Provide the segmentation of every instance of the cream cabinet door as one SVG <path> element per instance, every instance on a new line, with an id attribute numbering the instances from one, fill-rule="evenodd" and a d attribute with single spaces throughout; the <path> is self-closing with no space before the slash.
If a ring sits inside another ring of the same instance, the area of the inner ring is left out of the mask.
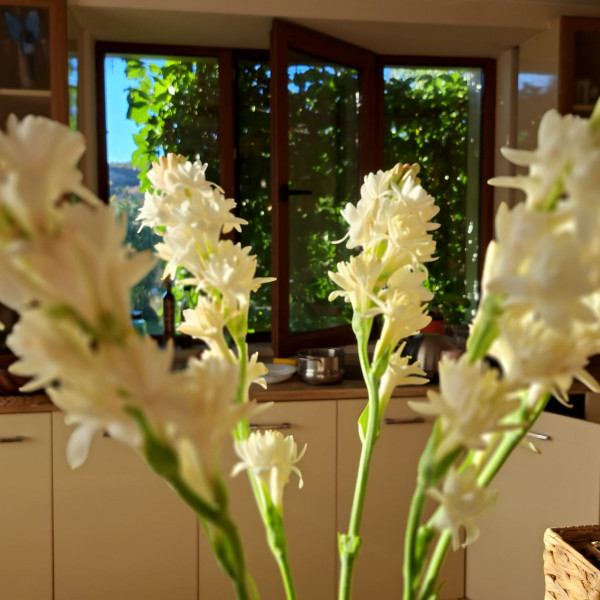
<path id="1" fill-rule="evenodd" d="M 467 597 L 472 600 L 531 600 L 544 598 L 543 553 L 543 535 L 546 528 L 598 523 L 600 508 L 600 425 L 544 412 L 533 427 L 534 432 L 551 439 L 531 439 L 543 454 L 537 455 L 523 448 L 517 448 L 491 485 L 500 491 L 497 508 L 481 521 L 481 538 L 467 549 L 467 572 L 466 585 Z"/>
<path id="2" fill-rule="evenodd" d="M 300 450 L 307 443 L 307 452 L 297 465 L 303 475 L 304 487 L 299 490 L 297 477 L 293 473 L 284 495 L 284 512 L 289 551 L 298 597 L 313 600 L 332 600 L 335 596 L 336 542 L 335 518 L 336 401 L 294 401 L 275 403 L 269 410 L 251 419 L 252 424 L 280 428 L 283 434 L 293 434 Z M 283 600 L 285 596 L 278 569 L 268 548 L 263 527 L 245 473 L 241 473 L 230 481 L 230 498 L 232 511 L 240 529 L 249 571 L 257 584 L 261 600 Z M 228 600 L 234 598 L 231 583 L 218 566 L 203 531 L 200 533 L 200 600 Z M 230 447 L 223 457 L 224 472 L 227 478 L 232 466 L 237 461 Z"/>
<path id="3" fill-rule="evenodd" d="M 70 430 L 64 423 L 62 413 L 55 413 L 53 426 L 54 438 L 54 544 L 55 600 L 163 600 L 170 597 L 179 600 L 197 600 L 197 522 L 194 514 L 159 477 L 155 475 L 131 449 L 109 438 L 100 436 L 94 440 L 88 459 L 83 466 L 73 471 L 66 463 L 65 450 Z"/>
<path id="4" fill-rule="evenodd" d="M 0 598 L 18 600 L 52 600 L 52 556 L 51 417 L 49 413 L 33 414 L 5 414 L 0 416 Z"/>
<path id="5" fill-rule="evenodd" d="M 402 569 L 404 534 L 407 517 L 415 485 L 418 461 L 431 431 L 431 424 L 417 419 L 418 415 L 407 406 L 407 398 L 394 398 L 388 407 L 380 437 L 375 446 L 366 496 L 361 530 L 362 544 L 355 568 L 352 585 L 352 597 L 360 600 L 376 596 L 378 600 L 397 600 L 402 597 Z M 343 532 L 347 530 L 360 450 L 357 426 L 357 421 L 365 405 L 366 400 L 339 400 L 338 405 L 338 530 Z M 464 551 L 448 553 L 441 578 L 446 582 L 439 599 L 454 599 L 464 597 Z"/>

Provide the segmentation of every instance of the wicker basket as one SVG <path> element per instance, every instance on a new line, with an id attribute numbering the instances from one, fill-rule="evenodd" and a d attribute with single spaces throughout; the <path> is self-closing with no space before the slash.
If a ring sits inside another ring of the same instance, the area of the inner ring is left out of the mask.
<path id="1" fill-rule="evenodd" d="M 551 529 L 547 529 L 544 536 L 544 556 L 545 600 L 600 600 L 600 525 L 592 525 Z"/>

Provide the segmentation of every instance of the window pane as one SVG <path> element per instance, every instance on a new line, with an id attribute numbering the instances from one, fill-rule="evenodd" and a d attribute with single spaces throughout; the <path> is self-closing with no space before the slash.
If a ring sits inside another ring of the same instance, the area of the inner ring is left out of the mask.
<path id="1" fill-rule="evenodd" d="M 384 69 L 385 128 L 384 157 L 386 168 L 391 168 L 396 162 L 420 164 L 423 186 L 436 200 L 441 209 L 435 221 L 442 225 L 433 234 L 437 242 L 437 261 L 428 264 L 431 288 L 435 295 L 432 305 L 440 311 L 449 324 L 465 323 L 470 319 L 478 301 L 480 175 L 482 93 L 483 74 L 481 69 L 388 67 Z"/>
<path id="2" fill-rule="evenodd" d="M 342 239 L 347 229 L 339 211 L 349 202 L 356 202 L 359 196 L 360 166 L 360 83 L 358 71 L 338 64 L 322 62 L 301 53 L 293 52 L 288 70 L 289 122 L 290 219 L 289 224 L 290 248 L 290 272 L 289 325 L 291 333 L 307 332 L 339 326 L 350 322 L 349 306 L 342 303 L 330 303 L 327 296 L 335 289 L 326 272 L 335 270 L 338 261 L 348 259 L 345 244 L 333 245 L 333 241 Z"/>
<path id="3" fill-rule="evenodd" d="M 68 120 L 69 128 L 75 131 L 79 131 L 78 114 L 78 60 L 77 53 L 71 50 L 68 54 L 68 62 L 67 66 L 68 78 L 68 109 L 69 115 Z"/>
<path id="4" fill-rule="evenodd" d="M 240 239 L 242 246 L 250 246 L 257 257 L 257 276 L 264 277 L 271 275 L 271 216 L 270 193 L 270 72 L 268 60 L 263 61 L 251 60 L 239 60 L 237 64 L 237 85 L 238 147 L 237 151 L 238 187 L 236 194 L 238 214 L 249 222 L 243 227 Z M 252 294 L 249 315 L 249 333 L 262 333 L 271 331 L 271 285 L 263 285 L 256 293 Z"/>
<path id="5" fill-rule="evenodd" d="M 219 183 L 218 108 L 218 65 L 217 58 L 107 54 L 104 60 L 107 144 L 110 200 L 118 213 L 124 213 L 129 221 L 127 242 L 139 250 L 152 248 L 158 238 L 146 228 L 139 232 L 135 219 L 143 200 L 143 191 L 149 187 L 145 175 L 156 158 L 169 152 L 181 153 L 189 160 L 201 160 L 208 163 L 207 179 Z M 149 332 L 155 334 L 162 333 L 162 265 L 158 266 L 132 289 L 132 309 L 142 311 Z M 178 301 L 182 302 L 183 291 L 177 287 L 175 291 Z"/>

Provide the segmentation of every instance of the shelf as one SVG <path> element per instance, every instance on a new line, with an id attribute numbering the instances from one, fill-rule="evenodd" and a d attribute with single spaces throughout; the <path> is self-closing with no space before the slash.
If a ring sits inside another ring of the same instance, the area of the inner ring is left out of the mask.
<path id="1" fill-rule="evenodd" d="M 51 96 L 51 92 L 49 89 L 35 90 L 28 89 L 10 88 L 0 88 L 0 96 L 11 96 L 34 97 L 48 98 Z"/>
<path id="2" fill-rule="evenodd" d="M 572 107 L 573 112 L 590 114 L 593 112 L 595 105 L 593 104 L 574 104 Z"/>

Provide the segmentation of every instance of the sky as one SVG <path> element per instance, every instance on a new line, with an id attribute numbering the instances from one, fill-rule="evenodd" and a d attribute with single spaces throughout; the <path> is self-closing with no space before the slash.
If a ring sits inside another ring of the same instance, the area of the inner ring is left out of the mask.
<path id="1" fill-rule="evenodd" d="M 126 163 L 131 161 L 131 156 L 136 147 L 132 137 L 138 131 L 138 125 L 126 118 L 128 108 L 127 99 L 127 88 L 131 87 L 134 82 L 126 77 L 125 72 L 126 61 L 122 58 L 107 56 L 105 60 L 105 92 L 108 163 Z"/>

